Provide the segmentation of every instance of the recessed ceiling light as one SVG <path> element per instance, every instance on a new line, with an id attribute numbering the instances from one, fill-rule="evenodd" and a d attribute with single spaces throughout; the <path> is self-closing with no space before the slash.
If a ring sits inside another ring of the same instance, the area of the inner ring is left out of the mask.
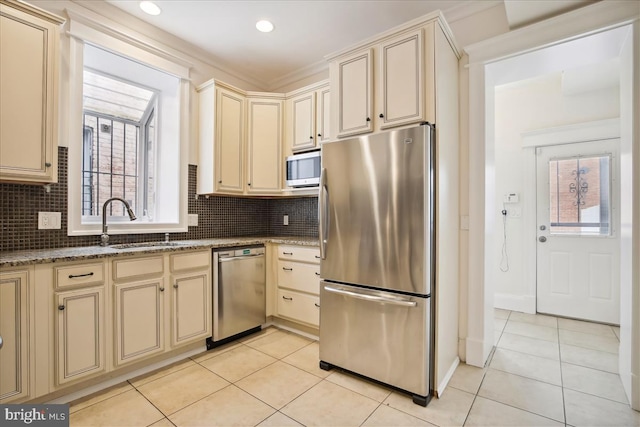
<path id="1" fill-rule="evenodd" d="M 273 31 L 274 27 L 274 26 L 270 21 L 266 20 L 261 20 L 256 23 L 256 27 L 259 31 L 267 33 Z"/>
<path id="2" fill-rule="evenodd" d="M 162 12 L 161 11 L 160 7 L 151 1 L 141 1 L 140 4 L 140 8 L 146 13 L 150 15 L 154 15 L 154 16 L 158 15 Z"/>

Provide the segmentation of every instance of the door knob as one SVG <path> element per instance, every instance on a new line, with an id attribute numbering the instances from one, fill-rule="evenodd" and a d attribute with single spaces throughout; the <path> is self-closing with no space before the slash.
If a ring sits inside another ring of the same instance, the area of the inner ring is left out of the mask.
<path id="1" fill-rule="evenodd" d="M 538 240 L 543 243 L 547 241 L 547 238 L 544 236 L 540 236 Z"/>
<path id="2" fill-rule="evenodd" d="M 546 231 L 546 226 L 544 225 L 540 225 L 539 229 L 544 231 L 545 229 Z"/>

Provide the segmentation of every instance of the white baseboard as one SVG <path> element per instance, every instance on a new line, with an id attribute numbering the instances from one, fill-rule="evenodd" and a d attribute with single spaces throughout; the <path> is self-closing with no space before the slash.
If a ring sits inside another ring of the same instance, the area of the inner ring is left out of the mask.
<path id="1" fill-rule="evenodd" d="M 456 369 L 460 363 L 460 358 L 456 357 L 442 380 L 437 386 L 437 389 L 435 390 L 437 398 L 440 398 L 443 394 Z"/>
<path id="2" fill-rule="evenodd" d="M 496 293 L 494 296 L 494 307 L 496 308 L 533 314 L 536 314 L 536 299 L 535 295 L 516 295 L 500 293 Z"/>
<path id="3" fill-rule="evenodd" d="M 486 354 L 484 354 L 485 350 L 485 346 L 483 341 L 466 337 L 466 364 L 482 368 L 484 368 L 487 359 L 490 353 L 490 349 L 492 348 L 493 344 L 493 336 L 489 338 L 491 346 L 488 346 L 488 350 Z"/>

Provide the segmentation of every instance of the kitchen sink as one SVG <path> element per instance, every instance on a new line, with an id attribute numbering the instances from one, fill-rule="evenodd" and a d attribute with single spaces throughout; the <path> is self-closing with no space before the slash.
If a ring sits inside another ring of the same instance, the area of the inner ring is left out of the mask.
<path id="1" fill-rule="evenodd" d="M 145 242 L 133 243 L 117 244 L 108 246 L 115 249 L 125 249 L 155 247 L 168 247 L 177 246 L 180 244 L 177 242 L 167 242 L 161 241 L 163 242 Z"/>

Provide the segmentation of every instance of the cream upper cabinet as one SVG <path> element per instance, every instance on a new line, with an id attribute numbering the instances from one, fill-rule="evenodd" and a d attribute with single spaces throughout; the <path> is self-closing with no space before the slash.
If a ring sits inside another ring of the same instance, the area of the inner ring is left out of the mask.
<path id="1" fill-rule="evenodd" d="M 297 151 L 315 147 L 315 140 L 314 136 L 315 130 L 315 115 L 316 113 L 315 92 L 311 92 L 305 94 L 299 95 L 293 98 L 288 101 L 291 109 L 292 117 L 291 123 L 292 125 L 292 142 L 291 146 L 293 151 Z"/>
<path id="2" fill-rule="evenodd" d="M 331 118 L 330 112 L 331 106 L 330 88 L 328 85 L 323 88 L 316 91 L 316 140 L 318 144 L 326 142 L 330 140 L 331 136 L 330 122 Z"/>
<path id="3" fill-rule="evenodd" d="M 24 3 L 4 2 L 0 4 L 0 94 L 0 178 L 3 181 L 39 182 L 46 183 L 57 181 L 57 136 L 59 31 L 59 27 L 65 20 Z"/>
<path id="4" fill-rule="evenodd" d="M 29 396 L 29 349 L 28 342 L 29 338 L 28 307 L 29 273 L 25 271 L 10 272 L 0 273 L 0 335 L 2 342 L 0 349 L 0 403 L 8 403 L 26 400 Z"/>
<path id="5" fill-rule="evenodd" d="M 330 88 L 326 80 L 297 90 L 287 94 L 286 107 L 286 142 L 285 157 L 295 152 L 314 149 L 331 138 L 330 118 L 331 101 Z"/>
<path id="6" fill-rule="evenodd" d="M 330 59 L 331 88 L 335 95 L 332 102 L 332 125 L 337 128 L 336 137 L 345 137 L 433 120 L 435 108 L 434 57 L 435 48 L 434 33 L 437 23 L 433 19 L 396 32 L 387 34 L 362 46 L 338 54 Z"/>
<path id="7" fill-rule="evenodd" d="M 379 109 L 377 123 L 381 129 L 424 121 L 423 83 L 424 79 L 423 38 L 423 30 L 419 29 L 390 40 L 379 45 L 380 67 L 380 82 L 377 89 L 382 93 L 377 97 L 381 102 Z"/>
<path id="8" fill-rule="evenodd" d="M 55 326 L 56 342 L 56 380 L 59 385 L 89 376 L 105 370 L 105 315 L 104 286 L 96 286 L 83 289 L 56 293 L 56 309 L 57 313 Z"/>
<path id="9" fill-rule="evenodd" d="M 334 94 L 332 110 L 337 119 L 332 126 L 336 131 L 336 137 L 342 137 L 365 133 L 373 131 L 373 49 L 367 48 L 338 59 L 330 64 L 331 87 Z"/>
<path id="10" fill-rule="evenodd" d="M 245 126 L 244 122 L 245 96 L 223 88 L 216 88 L 216 112 L 215 116 L 216 128 L 216 140 L 215 144 L 216 156 L 215 166 L 216 190 L 221 192 L 240 193 L 244 191 L 243 169 L 244 157 L 244 136 Z"/>
<path id="11" fill-rule="evenodd" d="M 248 102 L 248 112 L 247 167 L 248 171 L 247 180 L 247 193 L 254 194 L 280 193 L 282 185 L 282 153 L 284 113 L 284 102 L 280 100 L 264 99 L 258 98 L 254 99 L 250 98 Z"/>

